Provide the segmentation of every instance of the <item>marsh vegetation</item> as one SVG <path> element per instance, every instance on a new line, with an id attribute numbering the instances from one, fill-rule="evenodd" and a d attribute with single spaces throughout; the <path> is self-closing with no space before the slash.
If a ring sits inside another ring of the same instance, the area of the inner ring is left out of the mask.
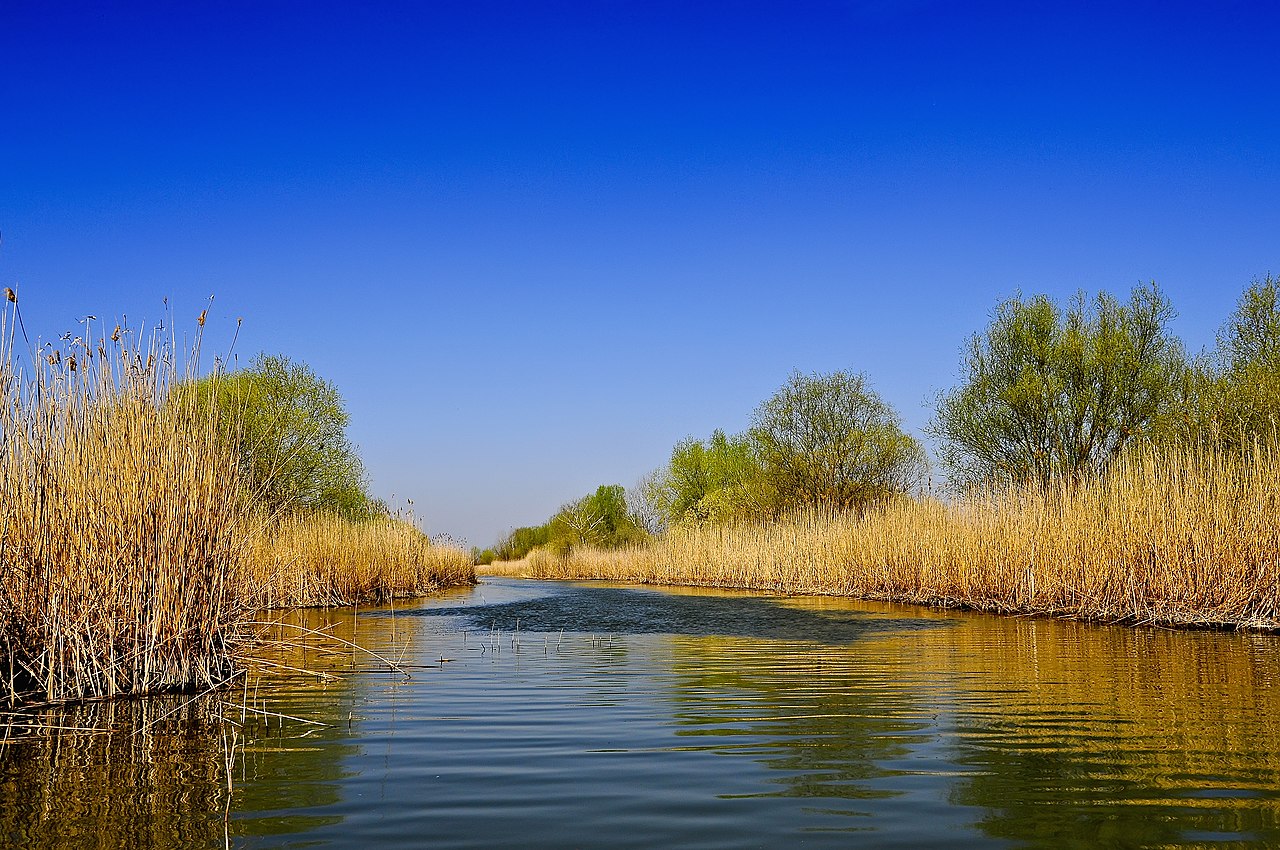
<path id="1" fill-rule="evenodd" d="M 1059 306 L 1043 296 L 1011 299 L 995 308 L 990 326 L 972 337 L 962 355 L 960 385 L 938 396 L 929 434 L 937 443 L 945 487 L 933 483 L 921 448 L 861 374 L 797 375 L 757 410 L 748 432 L 678 443 L 668 462 L 632 489 L 628 502 L 632 526 L 648 529 L 645 542 L 580 540 L 547 546 L 520 528 L 499 545 L 496 553 L 526 560 L 515 570 L 542 577 L 586 577 L 852 595 L 939 605 L 1117 621 L 1269 628 L 1280 626 L 1280 451 L 1276 438 L 1280 412 L 1280 281 L 1269 276 L 1248 286 L 1219 333 L 1216 350 L 1190 358 L 1168 328 L 1174 308 L 1154 285 L 1137 287 L 1126 302 L 1105 294 Z"/>
<path id="2" fill-rule="evenodd" d="M 28 339 L 15 293 L 6 289 L 7 309 L 0 326 L 0 700 L 8 704 L 63 701 L 214 687 L 235 675 L 238 655 L 254 641 L 253 609 L 270 605 L 314 605 L 379 600 L 470 579 L 469 559 L 461 552 L 433 547 L 420 531 L 364 495 L 356 455 L 339 437 L 346 415 L 325 384 L 303 368 L 197 376 L 200 340 L 184 350 L 172 334 L 136 332 L 120 325 L 108 334 L 86 322 L 83 335 L 38 348 Z M 296 413 L 316 397 L 328 408 Z"/>

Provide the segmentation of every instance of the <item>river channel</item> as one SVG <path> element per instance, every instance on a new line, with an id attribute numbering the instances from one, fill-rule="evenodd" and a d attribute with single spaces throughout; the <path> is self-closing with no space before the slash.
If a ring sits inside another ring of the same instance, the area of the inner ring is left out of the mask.
<path id="1" fill-rule="evenodd" d="M 281 664 L 339 674 L 333 679 L 293 673 L 209 701 L 180 698 L 90 705 L 44 718 L 63 729 L 0 745 L 0 847 L 472 848 L 503 847 L 835 847 L 1226 848 L 1280 846 L 1280 637 L 1115 627 L 953 612 L 826 598 L 489 578 L 477 586 L 398 609 L 306 613 L 297 620 L 399 662 L 407 678 L 358 650 L 297 649 Z"/>

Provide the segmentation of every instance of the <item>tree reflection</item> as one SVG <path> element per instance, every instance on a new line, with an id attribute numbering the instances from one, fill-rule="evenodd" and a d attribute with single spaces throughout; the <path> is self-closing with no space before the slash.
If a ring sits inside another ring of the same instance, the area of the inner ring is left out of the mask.
<path id="1" fill-rule="evenodd" d="M 827 802 L 809 812 L 871 815 L 884 815 L 880 802 L 923 788 L 951 803 L 958 823 L 980 835 L 1026 847 L 1130 847 L 1232 840 L 1280 846 L 1280 698 L 1275 687 L 1280 649 L 1272 636 L 1162 631 L 971 615 L 938 615 L 956 628 L 892 630 L 895 609 L 883 605 L 884 627 L 845 645 L 688 636 L 672 641 L 677 734 L 712 752 L 749 756 L 769 771 L 760 797 L 798 797 Z M 795 602 L 795 606 L 832 608 L 833 602 Z"/>

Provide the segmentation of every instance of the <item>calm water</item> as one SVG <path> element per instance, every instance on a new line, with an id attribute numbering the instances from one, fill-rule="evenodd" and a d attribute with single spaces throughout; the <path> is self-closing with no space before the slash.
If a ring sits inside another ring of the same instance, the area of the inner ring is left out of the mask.
<path id="1" fill-rule="evenodd" d="M 64 726 L 110 726 L 113 735 L 62 732 L 0 748 L 0 845 L 20 847 L 684 847 L 1280 847 L 1279 638 L 1110 628 L 952 613 L 839 600 L 492 579 L 412 610 L 325 614 L 335 634 L 403 660 L 412 679 L 377 670 L 376 662 L 353 651 L 291 650 L 278 660 L 307 669 L 355 669 L 334 682 L 299 676 L 266 693 L 223 695 L 217 702 L 174 699 L 92 706 L 48 718 Z M 255 716 L 220 703 L 244 703 L 300 719 Z"/>

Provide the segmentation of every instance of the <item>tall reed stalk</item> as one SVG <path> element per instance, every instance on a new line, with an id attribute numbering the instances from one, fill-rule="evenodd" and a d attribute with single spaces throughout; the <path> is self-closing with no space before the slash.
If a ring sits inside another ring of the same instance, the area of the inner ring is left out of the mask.
<path id="1" fill-rule="evenodd" d="M 26 343 L 34 363 L 22 364 L 15 348 L 15 332 L 22 319 L 15 302 L 0 321 L 0 700 L 7 702 L 68 700 L 209 686 L 227 678 L 243 606 L 232 583 L 248 516 L 233 449 L 221 438 L 215 410 L 200 407 L 172 390 L 179 376 L 175 341 L 154 334 L 140 338 L 121 328 L 99 340 L 87 336 L 36 352 Z"/>
<path id="2" fill-rule="evenodd" d="M 471 555 L 452 547 L 433 545 L 427 536 L 409 522 L 391 517 L 355 523 L 340 517 L 320 515 L 292 517 L 264 525 L 254 537 L 246 560 L 245 601 L 259 608 L 300 607 L 378 603 L 401 597 L 420 596 L 443 587 L 475 582 Z"/>
<path id="3" fill-rule="evenodd" d="M 1122 458 L 1102 477 L 1048 489 L 1012 487 L 950 503 L 932 499 L 896 501 L 860 516 L 807 513 L 770 523 L 677 529 L 649 545 L 613 552 L 580 550 L 561 560 L 539 552 L 528 565 L 534 574 L 546 577 L 585 577 L 765 589 L 797 593 L 826 593 L 1001 612 L 1149 623 L 1273 628 L 1280 627 L 1280 453 L 1264 444 L 1243 457 L 1196 446 L 1168 450 L 1142 449 Z"/>

